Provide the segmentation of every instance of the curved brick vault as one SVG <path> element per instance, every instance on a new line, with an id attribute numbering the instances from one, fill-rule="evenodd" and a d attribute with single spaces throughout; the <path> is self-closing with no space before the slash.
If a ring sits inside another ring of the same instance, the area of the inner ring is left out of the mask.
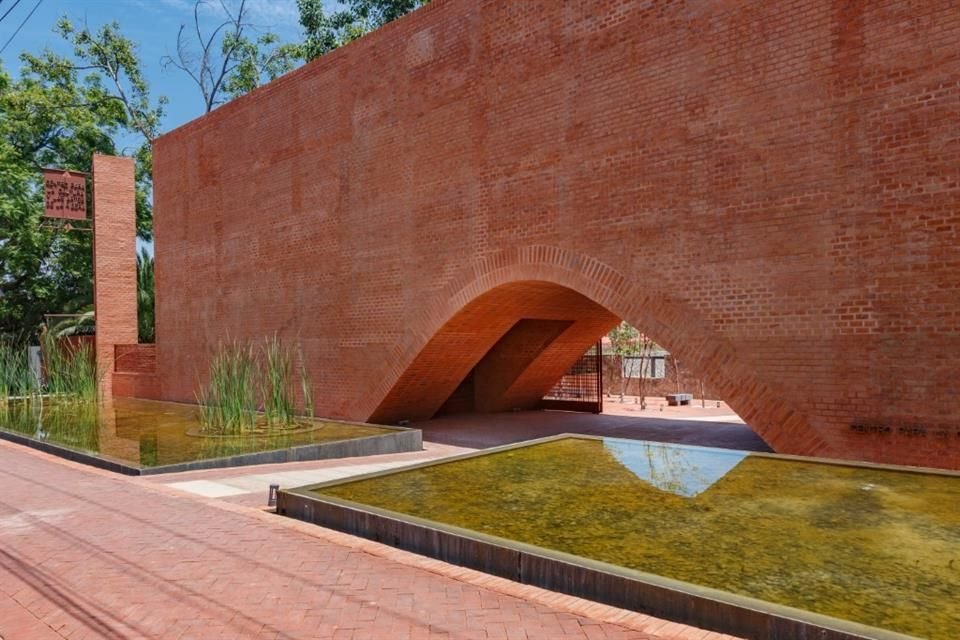
<path id="1" fill-rule="evenodd" d="M 770 445 L 782 451 L 810 454 L 824 452 L 823 442 L 802 418 L 758 380 L 749 361 L 737 356 L 723 338 L 698 321 L 698 313 L 679 299 L 672 299 L 655 290 L 655 285 L 637 286 L 602 262 L 554 247 L 531 246 L 500 254 L 472 266 L 456 278 L 412 319 L 401 352 L 394 355 L 397 367 L 376 386 L 372 398 L 384 398 L 370 416 L 372 420 L 391 423 L 401 419 L 423 420 L 432 417 L 461 381 L 519 320 L 570 321 L 533 361 L 518 370 L 502 359 L 498 368 L 487 376 L 504 384 L 493 389 L 496 395 L 480 410 L 501 410 L 534 406 L 573 362 L 622 318 L 639 327 L 671 351 L 692 370 L 703 375 Z M 486 391 L 477 389 L 478 403 Z M 525 343 L 536 342 L 528 333 Z"/>
<path id="2" fill-rule="evenodd" d="M 486 411 L 521 405 L 543 388 L 573 352 L 621 317 L 642 328 L 696 369 L 778 451 L 960 468 L 960 136 L 960 8 L 951 0 L 790 0 L 783 2 L 529 2 L 440 0 L 158 139 L 154 147 L 157 310 L 157 397 L 191 401 L 209 349 L 223 336 L 255 338 L 276 333 L 303 342 L 319 412 L 334 417 L 392 419 L 430 414 L 475 364 L 485 369 L 476 398 Z M 489 352 L 500 339 L 545 346 L 521 362 Z"/>

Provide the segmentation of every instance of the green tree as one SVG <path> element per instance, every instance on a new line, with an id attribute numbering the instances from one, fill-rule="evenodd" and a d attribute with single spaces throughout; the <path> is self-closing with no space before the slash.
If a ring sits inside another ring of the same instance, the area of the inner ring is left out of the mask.
<path id="1" fill-rule="evenodd" d="M 295 68 L 301 55 L 302 47 L 291 44 L 280 44 L 278 35 L 268 32 L 259 36 L 254 40 L 240 38 L 234 50 L 236 62 L 223 84 L 223 89 L 230 99 L 239 97 Z"/>
<path id="2" fill-rule="evenodd" d="M 640 338 L 640 334 L 638 330 L 623 320 L 619 324 L 608 333 L 613 353 L 619 357 L 621 374 L 620 393 L 620 401 L 623 402 L 629 373 L 628 368 L 628 357 L 636 354 L 638 350 L 638 342 Z"/>
<path id="3" fill-rule="evenodd" d="M 157 135 L 163 103 L 152 104 L 132 43 L 121 35 L 116 23 L 94 30 L 76 28 L 65 18 L 56 25 L 59 32 L 75 48 L 72 58 L 47 52 L 21 55 L 20 77 L 15 81 L 0 65 L 0 336 L 21 341 L 32 336 L 46 313 L 71 313 L 81 311 L 92 303 L 92 234 L 87 231 L 66 231 L 43 220 L 43 199 L 40 169 L 47 166 L 90 172 L 93 153 L 117 154 L 122 151 L 117 141 L 134 136 L 145 141 L 137 150 L 137 222 L 140 238 L 150 239 L 152 228 L 150 204 L 150 141 Z"/>
<path id="4" fill-rule="evenodd" d="M 140 343 L 153 343 L 155 338 L 155 308 L 154 263 L 153 257 L 146 249 L 142 249 L 137 256 L 137 297 L 138 319 L 138 335 Z"/>
<path id="5" fill-rule="evenodd" d="M 613 353 L 619 356 L 621 372 L 620 401 L 623 402 L 629 378 L 633 373 L 637 379 L 637 401 L 642 409 L 646 408 L 646 402 L 647 382 L 653 374 L 653 353 L 658 347 L 654 341 L 631 325 L 623 321 L 608 333 Z M 632 360 L 635 366 L 627 366 Z"/>
<path id="6" fill-rule="evenodd" d="M 300 17 L 299 21 L 304 31 L 304 40 L 302 54 L 305 60 L 310 61 L 358 38 L 428 3 L 430 0 L 346 0 L 345 8 L 328 14 L 323 10 L 323 0 L 297 0 Z"/>
<path id="7" fill-rule="evenodd" d="M 252 25 L 248 21 L 249 6 L 246 0 L 241 0 L 234 11 L 224 0 L 219 0 L 220 20 L 213 28 L 204 25 L 201 9 L 210 4 L 210 0 L 195 0 L 192 30 L 182 23 L 177 34 L 176 57 L 164 56 L 161 64 L 181 70 L 196 84 L 202 96 L 205 112 L 209 112 L 218 106 L 248 92 L 294 68 L 302 55 L 302 46 L 281 43 L 277 35 L 269 32 L 251 38 Z"/>

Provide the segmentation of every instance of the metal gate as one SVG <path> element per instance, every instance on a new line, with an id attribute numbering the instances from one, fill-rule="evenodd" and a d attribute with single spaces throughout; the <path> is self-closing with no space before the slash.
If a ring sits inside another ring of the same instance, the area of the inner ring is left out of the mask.
<path id="1" fill-rule="evenodd" d="M 599 342 L 582 355 L 542 400 L 541 407 L 547 409 L 599 413 L 603 411 L 602 380 L 602 344 Z"/>

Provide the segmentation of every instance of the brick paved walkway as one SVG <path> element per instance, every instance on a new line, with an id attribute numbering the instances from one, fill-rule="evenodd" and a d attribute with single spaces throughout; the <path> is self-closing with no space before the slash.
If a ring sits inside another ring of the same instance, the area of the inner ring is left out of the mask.
<path id="1" fill-rule="evenodd" d="M 196 497 L 143 479 L 130 479 L 76 465 L 7 443 L 0 443 L 0 638 L 7 640 L 62 638 L 314 638 L 395 640 L 429 638 L 466 639 L 551 639 L 580 638 L 717 640 L 726 637 L 518 584 L 231 503 Z"/>

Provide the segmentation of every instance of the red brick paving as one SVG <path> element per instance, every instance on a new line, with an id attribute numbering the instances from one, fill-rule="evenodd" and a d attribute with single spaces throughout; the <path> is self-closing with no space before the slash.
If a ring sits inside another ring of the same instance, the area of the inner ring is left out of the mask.
<path id="1" fill-rule="evenodd" d="M 162 486 L 82 467 L 7 443 L 0 443 L 0 622 L 0 636 L 5 640 L 60 638 L 211 638 L 458 639 L 587 639 L 720 638 L 714 634 L 503 580 L 238 505 L 189 497 Z"/>

